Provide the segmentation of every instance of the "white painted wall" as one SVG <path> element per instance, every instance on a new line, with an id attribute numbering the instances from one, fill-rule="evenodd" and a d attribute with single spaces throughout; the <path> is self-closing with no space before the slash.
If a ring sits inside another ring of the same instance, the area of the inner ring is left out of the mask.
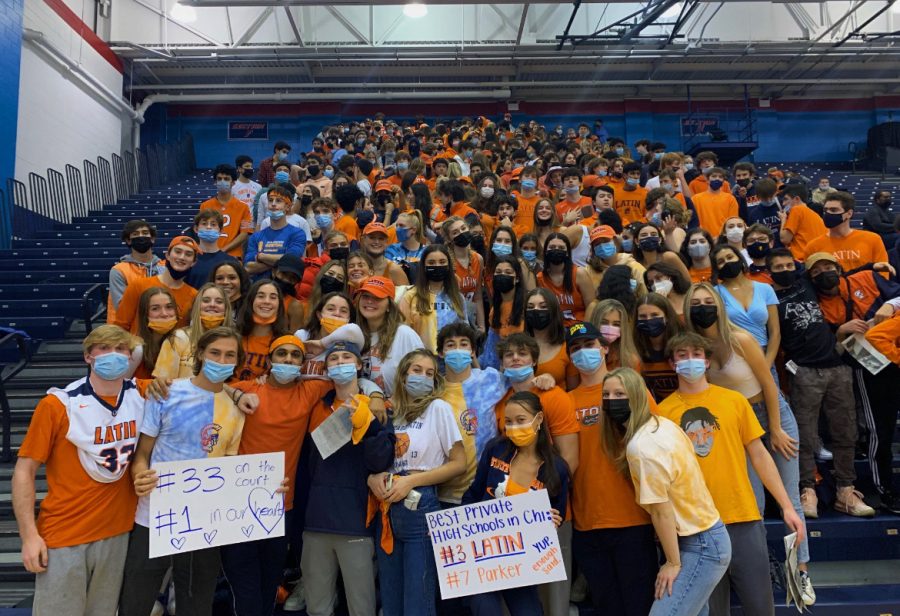
<path id="1" fill-rule="evenodd" d="M 130 149 L 132 125 L 126 114 L 100 99 L 76 77 L 70 74 L 56 61 L 31 43 L 24 42 L 21 59 L 15 178 L 26 183 L 28 172 L 35 172 L 45 176 L 48 167 L 63 172 L 66 163 L 81 167 L 84 158 L 96 163 L 97 155 L 110 159 L 111 153 L 121 154 L 124 149 Z M 25 0 L 24 27 L 44 33 L 47 40 L 115 93 L 122 92 L 123 76 L 89 45 L 67 24 L 41 0 Z M 69 7 L 87 23 L 91 23 L 94 14 L 86 14 L 93 3 L 86 0 L 66 0 Z"/>

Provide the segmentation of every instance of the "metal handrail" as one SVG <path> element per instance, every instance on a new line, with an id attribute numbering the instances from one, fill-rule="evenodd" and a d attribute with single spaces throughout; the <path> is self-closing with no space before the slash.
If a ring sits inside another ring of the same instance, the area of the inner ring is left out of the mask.
<path id="1" fill-rule="evenodd" d="M 5 365 L 0 371 L 0 423 L 2 423 L 2 441 L 0 441 L 0 461 L 7 463 L 12 461 L 11 432 L 11 409 L 5 389 L 5 383 L 19 373 L 29 362 L 31 358 L 31 352 L 30 339 L 18 332 L 11 332 L 0 338 L 0 349 L 6 346 L 11 342 L 15 342 L 19 350 L 19 360 L 8 369 Z"/>
<path id="2" fill-rule="evenodd" d="M 92 330 L 94 321 L 97 321 L 100 317 L 106 313 L 108 296 L 109 290 L 108 283 L 102 282 L 91 286 L 83 295 L 81 308 L 86 330 L 85 335 L 89 334 Z"/>

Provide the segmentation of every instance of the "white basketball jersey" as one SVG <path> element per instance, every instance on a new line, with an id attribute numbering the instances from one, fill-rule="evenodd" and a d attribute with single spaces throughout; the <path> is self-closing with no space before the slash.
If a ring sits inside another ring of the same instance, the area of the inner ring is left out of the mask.
<path id="1" fill-rule="evenodd" d="M 66 407 L 69 423 L 67 439 L 77 447 L 79 459 L 86 473 L 95 480 L 102 483 L 111 483 L 121 478 L 126 471 L 136 447 L 144 411 L 144 401 L 133 380 L 125 380 L 115 408 L 94 394 L 89 379 L 85 377 L 68 385 L 65 389 L 52 388 L 47 393 L 56 396 Z"/>

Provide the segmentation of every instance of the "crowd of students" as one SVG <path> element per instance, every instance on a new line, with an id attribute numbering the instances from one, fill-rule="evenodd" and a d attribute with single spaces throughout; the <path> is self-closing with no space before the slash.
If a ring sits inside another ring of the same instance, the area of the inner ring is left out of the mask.
<path id="1" fill-rule="evenodd" d="M 244 155 L 213 170 L 215 196 L 201 204 L 189 228 L 169 242 L 162 260 L 154 254 L 155 226 L 139 219 L 126 224 L 121 238 L 131 251 L 111 269 L 108 321 L 83 340 L 88 376 L 48 393 L 35 410 L 12 483 L 25 567 L 36 574 L 35 614 L 149 615 L 170 569 L 178 615 L 210 614 L 219 573 L 224 571 L 238 616 L 271 614 L 278 599 L 313 616 L 332 615 L 341 600 L 354 615 L 472 614 L 563 615 L 586 588 L 599 614 L 728 614 L 732 588 L 749 616 L 775 614 L 763 515 L 768 491 L 789 532 L 796 532 L 803 603 L 815 603 L 804 519 L 818 517 L 820 495 L 841 513 L 866 517 L 876 513 L 855 487 L 854 456 L 868 456 L 879 507 L 900 514 L 900 500 L 892 487 L 891 447 L 898 410 L 889 386 L 900 373 L 900 288 L 887 249 L 896 238 L 851 228 L 855 199 L 821 179 L 810 201 L 806 179 L 772 168 L 761 178 L 750 162 L 723 169 L 712 151 L 691 157 L 643 139 L 631 148 L 597 124 L 553 128 L 482 117 L 432 125 L 379 118 L 326 127 L 299 157 L 282 141 L 258 167 Z M 154 463 L 270 451 L 285 452 L 287 536 L 159 558 L 148 555 L 148 499 L 157 482 Z M 425 513 L 533 490 L 548 491 L 568 580 L 447 601 L 440 598 Z M 336 410 L 350 409 L 352 440 L 324 459 L 310 434 Z M 853 336 L 862 337 L 893 363 L 874 375 L 840 344 Z M 35 520 L 35 473 L 46 466 L 48 491 Z M 285 597 L 283 570 L 299 564 L 303 580 Z M 816 457 L 833 459 L 833 478 L 817 471 Z M 889 193 L 878 193 L 878 207 L 890 209 Z"/>

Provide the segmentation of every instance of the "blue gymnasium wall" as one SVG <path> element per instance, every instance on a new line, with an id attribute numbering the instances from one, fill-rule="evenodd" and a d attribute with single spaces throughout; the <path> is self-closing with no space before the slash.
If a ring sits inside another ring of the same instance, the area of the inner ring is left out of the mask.
<path id="1" fill-rule="evenodd" d="M 6 170 L 6 175 L 12 176 L 15 168 L 15 151 L 16 147 L 20 67 L 22 38 L 23 0 L 2 0 L 0 14 L 0 119 L 0 169 Z M 5 248 L 11 233 L 11 213 L 6 210 L 6 201 L 1 201 L 0 206 L 0 248 Z M 5 195 L 6 186 L 0 186 Z"/>
<path id="2" fill-rule="evenodd" d="M 258 161 L 271 155 L 274 142 L 280 139 L 287 141 L 298 151 L 310 149 L 312 137 L 324 126 L 344 120 L 370 117 L 382 109 L 389 118 L 410 119 L 420 113 L 432 124 L 435 118 L 471 117 L 483 113 L 496 120 L 501 116 L 503 107 L 491 102 L 481 107 L 474 103 L 452 108 L 422 105 L 343 107 L 339 102 L 313 105 L 283 105 L 224 105 L 204 108 L 181 105 L 157 105 L 152 108 L 142 133 L 142 143 L 175 141 L 188 132 L 194 136 L 198 166 L 209 168 L 221 162 L 233 162 L 237 154 L 248 154 Z M 770 162 L 834 162 L 849 161 L 848 143 L 865 142 L 868 129 L 900 112 L 900 97 L 881 97 L 873 99 L 774 102 L 772 108 L 754 108 L 759 146 L 753 156 L 754 160 Z M 550 129 L 558 124 L 574 126 L 583 121 L 592 125 L 595 118 L 602 117 L 611 136 L 623 136 L 629 144 L 641 138 L 665 142 L 670 149 L 681 149 L 680 119 L 687 114 L 686 103 L 641 101 L 637 103 L 601 104 L 590 110 L 552 103 L 532 104 L 512 114 L 514 121 L 535 118 Z M 228 120 L 269 120 L 269 139 L 265 141 L 227 141 Z M 743 107 L 743 102 L 726 102 L 732 115 Z M 714 110 L 699 115 L 717 115 Z M 555 109 L 564 109 L 570 113 L 560 113 Z"/>

